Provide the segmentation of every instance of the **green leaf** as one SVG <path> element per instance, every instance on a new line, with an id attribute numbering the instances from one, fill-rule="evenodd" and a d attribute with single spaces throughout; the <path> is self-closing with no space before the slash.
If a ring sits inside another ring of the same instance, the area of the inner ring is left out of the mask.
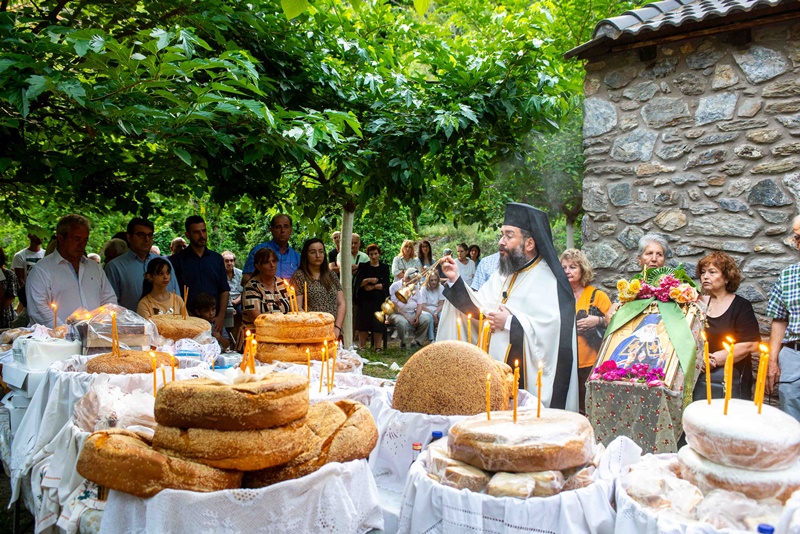
<path id="1" fill-rule="evenodd" d="M 293 19 L 301 14 L 308 9 L 309 5 L 307 0 L 281 0 L 281 5 L 285 15 L 289 20 Z"/>
<path id="2" fill-rule="evenodd" d="M 192 160 L 191 156 L 188 151 L 182 148 L 177 147 L 173 148 L 173 152 L 187 165 L 191 167 L 192 165 Z"/>
<path id="3" fill-rule="evenodd" d="M 157 47 L 159 51 L 167 47 L 174 36 L 175 35 L 170 32 L 159 28 L 155 28 L 149 35 L 157 39 Z"/>
<path id="4" fill-rule="evenodd" d="M 417 14 L 421 19 L 425 15 L 428 10 L 430 6 L 431 0 L 414 0 L 414 6 Z"/>
<path id="5" fill-rule="evenodd" d="M 90 41 L 88 40 L 80 39 L 75 41 L 74 48 L 78 56 L 81 57 L 85 56 L 90 47 Z"/>

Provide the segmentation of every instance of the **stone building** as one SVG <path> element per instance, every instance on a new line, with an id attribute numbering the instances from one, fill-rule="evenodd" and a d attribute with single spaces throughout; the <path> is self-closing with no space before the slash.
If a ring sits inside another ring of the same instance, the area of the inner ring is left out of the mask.
<path id="1" fill-rule="evenodd" d="M 585 59 L 584 150 L 585 159 L 583 249 L 597 270 L 597 283 L 615 292 L 616 279 L 639 270 L 635 255 L 639 237 L 650 231 L 664 235 L 672 245 L 671 266 L 682 262 L 693 276 L 697 261 L 710 250 L 724 250 L 736 259 L 746 278 L 738 293 L 750 300 L 759 314 L 764 312 L 767 297 L 779 271 L 799 258 L 790 241 L 792 217 L 797 214 L 800 186 L 800 3 L 796 0 L 664 0 L 598 23 L 592 40 L 568 52 L 565 56 Z M 763 330 L 769 325 L 761 316 Z"/>

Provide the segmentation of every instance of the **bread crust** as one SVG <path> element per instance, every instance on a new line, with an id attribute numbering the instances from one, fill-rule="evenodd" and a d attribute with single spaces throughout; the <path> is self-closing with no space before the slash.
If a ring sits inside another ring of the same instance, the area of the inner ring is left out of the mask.
<path id="1" fill-rule="evenodd" d="M 258 470 L 286 463 L 302 453 L 312 435 L 302 418 L 280 427 L 256 430 L 232 430 L 226 431 L 195 428 L 183 429 L 158 425 L 153 436 L 153 445 L 156 450 L 175 456 L 221 469 L 230 469 L 244 471 Z"/>
<path id="2" fill-rule="evenodd" d="M 205 492 L 239 488 L 241 484 L 242 473 L 237 471 L 229 471 L 218 469 L 165 454 L 152 448 L 147 438 L 139 434 L 121 429 L 109 429 L 95 432 L 88 437 L 80 454 L 76 467 L 79 474 L 89 480 L 107 488 L 125 492 L 141 498 L 148 498 L 167 488 L 172 489 Z"/>
<path id="3" fill-rule="evenodd" d="M 247 382 L 230 385 L 203 378 L 171 382 L 159 390 L 155 403 L 155 420 L 160 425 L 181 428 L 199 428 L 217 430 L 249 430 L 271 428 L 287 424 L 305 416 L 309 408 L 308 380 L 304 376 L 285 373 L 272 373 L 255 382 Z"/>
<path id="4" fill-rule="evenodd" d="M 130 350 L 121 350 L 119 357 L 110 353 L 100 354 L 87 362 L 87 373 L 125 374 L 148 373 L 152 373 L 152 358 L 148 351 Z M 156 366 L 159 367 L 162 365 L 171 366 L 171 355 L 163 352 L 154 352 L 156 359 Z"/>
<path id="5" fill-rule="evenodd" d="M 182 315 L 164 314 L 152 315 L 150 319 L 156 326 L 159 334 L 163 337 L 177 341 L 186 338 L 193 338 L 200 334 L 211 330 L 211 326 L 209 322 L 198 317 L 188 317 L 184 320 Z"/>
<path id="6" fill-rule="evenodd" d="M 718 464 L 752 470 L 779 470 L 789 468 L 800 459 L 800 423 L 791 416 L 771 406 L 763 405 L 761 415 L 753 402 L 736 399 L 730 399 L 728 415 L 723 415 L 724 400 L 715 398 L 710 405 L 705 400 L 692 403 L 686 409 L 683 416 L 683 426 L 688 444 L 700 455 Z"/>
<path id="7" fill-rule="evenodd" d="M 443 341 L 431 344 L 415 353 L 405 364 L 397 377 L 393 398 L 393 408 L 403 412 L 425 413 L 435 415 L 473 415 L 485 411 L 485 384 L 487 375 L 491 375 L 491 410 L 507 410 L 514 388 L 513 373 L 510 367 L 504 363 L 496 361 L 474 345 L 458 341 Z"/>
<path id="8" fill-rule="evenodd" d="M 327 340 L 332 342 L 335 338 L 334 329 L 334 318 L 331 314 L 323 312 L 302 312 L 286 314 L 263 314 L 258 316 L 255 321 L 255 339 L 259 342 L 296 344 L 301 343 L 322 343 Z"/>
<path id="9" fill-rule="evenodd" d="M 689 444 L 679 450 L 678 455 L 681 477 L 699 488 L 704 494 L 714 489 L 721 489 L 740 492 L 749 497 L 756 500 L 775 498 L 785 503 L 796 490 L 800 489 L 800 463 L 796 462 L 789 469 L 766 471 L 759 471 L 721 465 L 708 460 L 693 450 Z"/>
<path id="10" fill-rule="evenodd" d="M 281 343 L 259 342 L 256 353 L 256 359 L 265 363 L 271 363 L 274 361 L 297 363 L 307 363 L 306 349 L 309 349 L 309 355 L 312 361 L 320 361 L 322 358 L 322 350 L 324 345 L 320 343 Z"/>
<path id="11" fill-rule="evenodd" d="M 272 468 L 247 473 L 243 483 L 244 487 L 257 488 L 283 481 L 302 477 L 316 471 L 328 462 L 345 462 L 368 457 L 377 443 L 378 433 L 374 420 L 368 409 L 363 404 L 349 400 L 342 400 L 335 403 L 321 402 L 311 406 L 306 421 L 313 435 L 306 450 L 296 458 L 286 464 Z"/>
<path id="12" fill-rule="evenodd" d="M 541 417 L 537 418 L 535 409 L 519 411 L 517 423 L 513 422 L 512 412 L 492 412 L 490 421 L 483 413 L 460 421 L 451 427 L 448 444 L 450 457 L 486 471 L 500 471 L 522 473 L 562 470 L 584 465 L 592 461 L 595 440 L 593 430 L 588 420 L 582 415 L 564 410 L 541 409 Z"/>

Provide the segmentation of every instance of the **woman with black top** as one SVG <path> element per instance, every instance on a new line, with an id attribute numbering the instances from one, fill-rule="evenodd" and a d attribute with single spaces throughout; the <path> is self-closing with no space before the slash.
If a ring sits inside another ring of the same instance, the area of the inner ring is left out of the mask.
<path id="1" fill-rule="evenodd" d="M 381 351 L 383 336 L 386 331 L 386 325 L 377 319 L 374 314 L 381 309 L 381 305 L 389 294 L 389 289 L 391 282 L 389 265 L 380 262 L 381 249 L 375 244 L 370 244 L 366 250 L 371 262 L 360 264 L 355 280 L 354 285 L 356 292 L 356 309 L 355 328 L 359 334 L 359 346 L 365 349 L 368 338 L 368 333 L 372 333 L 375 347 L 377 351 Z"/>
<path id="2" fill-rule="evenodd" d="M 743 278 L 732 257 L 725 253 L 716 251 L 701 259 L 697 267 L 705 295 L 703 298 L 707 305 L 707 318 L 706 333 L 709 345 L 709 358 L 713 398 L 724 398 L 724 367 L 728 354 L 723 345 L 728 335 L 735 340 L 732 397 L 747 400 L 751 399 L 752 377 L 751 353 L 757 351 L 761 339 L 757 320 L 751 304 L 748 300 L 735 294 Z M 693 396 L 694 400 L 705 400 L 707 371 L 703 369 L 696 383 Z"/>

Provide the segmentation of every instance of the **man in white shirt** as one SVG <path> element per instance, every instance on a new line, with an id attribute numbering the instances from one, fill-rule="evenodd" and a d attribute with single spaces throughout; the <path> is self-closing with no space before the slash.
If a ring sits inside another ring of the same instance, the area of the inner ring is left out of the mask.
<path id="1" fill-rule="evenodd" d="M 57 247 L 55 251 L 41 260 L 31 269 L 26 286 L 30 324 L 42 324 L 50 326 L 54 323 L 52 304 L 57 305 L 58 323 L 63 323 L 66 318 L 79 308 L 91 310 L 105 304 L 117 303 L 116 296 L 101 267 L 95 262 L 85 257 L 90 229 L 88 219 L 80 215 L 70 214 L 60 219 L 56 229 Z"/>
<path id="2" fill-rule="evenodd" d="M 409 283 L 417 273 L 416 268 L 411 268 L 406 271 L 404 278 L 393 283 L 390 287 L 390 296 L 398 311 L 390 316 L 390 320 L 397 330 L 401 343 L 401 348 L 405 348 L 409 342 L 411 334 L 414 333 L 414 342 L 421 346 L 429 345 L 428 332 L 432 319 L 431 313 L 422 313 L 422 308 L 417 306 L 420 302 L 419 297 L 419 291 L 417 291 L 404 303 L 398 299 L 395 294 L 405 283 Z"/>
<path id="3" fill-rule="evenodd" d="M 21 250 L 14 255 L 12 262 L 12 268 L 19 282 L 20 289 L 24 286 L 27 276 L 34 265 L 44 257 L 45 250 L 41 247 L 42 242 L 41 238 L 34 234 L 28 232 L 27 236 L 29 240 L 29 246 Z"/>

